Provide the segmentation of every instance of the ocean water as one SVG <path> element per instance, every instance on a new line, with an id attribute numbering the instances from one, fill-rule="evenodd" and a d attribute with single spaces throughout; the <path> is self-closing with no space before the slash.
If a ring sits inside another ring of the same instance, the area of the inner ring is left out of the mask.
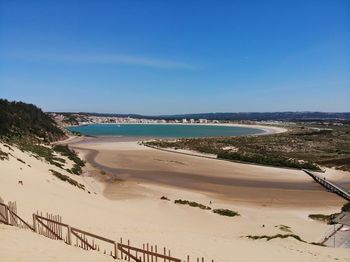
<path id="1" fill-rule="evenodd" d="M 72 131 L 76 131 L 88 136 L 114 136 L 137 137 L 169 138 L 183 138 L 206 137 L 231 136 L 237 136 L 259 134 L 263 133 L 264 131 L 259 129 L 242 127 L 226 126 L 194 125 L 182 125 L 160 124 L 95 124 L 93 125 L 88 125 L 71 127 L 67 128 Z"/>

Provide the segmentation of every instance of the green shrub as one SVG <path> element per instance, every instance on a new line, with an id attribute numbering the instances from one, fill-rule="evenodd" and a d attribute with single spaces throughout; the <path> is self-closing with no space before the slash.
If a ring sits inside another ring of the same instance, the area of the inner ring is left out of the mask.
<path id="1" fill-rule="evenodd" d="M 185 200 L 184 200 L 179 199 L 174 201 L 175 204 L 179 204 L 188 205 L 192 207 L 197 207 L 201 209 L 207 210 L 211 210 L 211 208 L 202 204 L 196 202 Z"/>
<path id="2" fill-rule="evenodd" d="M 308 216 L 309 218 L 317 221 L 324 222 L 328 224 L 332 224 L 332 220 L 338 215 L 339 215 L 339 213 L 335 213 L 335 214 L 328 215 L 320 214 L 311 214 Z"/>
<path id="3" fill-rule="evenodd" d="M 18 161 L 24 164 L 26 164 L 25 161 L 21 160 L 23 159 L 17 158 L 16 157 L 17 161 Z"/>
<path id="4" fill-rule="evenodd" d="M 341 209 L 342 212 L 350 212 L 350 202 L 349 202 L 345 204 L 344 204 L 342 208 Z"/>
<path id="5" fill-rule="evenodd" d="M 307 243 L 303 240 L 297 235 L 293 234 L 275 234 L 277 235 L 270 236 L 264 235 L 258 236 L 250 235 L 246 236 L 247 238 L 255 240 L 263 239 L 267 239 L 265 240 L 269 241 L 273 239 L 279 238 L 284 239 L 290 237 L 291 237 L 301 242 Z"/>
<path id="6" fill-rule="evenodd" d="M 39 108 L 34 105 L 21 102 L 10 102 L 4 99 L 0 99 L 0 136 L 7 137 L 30 137 L 34 139 L 41 138 L 43 141 L 48 142 L 55 141 L 65 136 L 63 131 L 59 128 L 49 115 L 45 113 Z"/>
<path id="7" fill-rule="evenodd" d="M 170 199 L 164 196 L 163 196 L 159 199 L 164 200 L 170 201 Z"/>
<path id="8" fill-rule="evenodd" d="M 314 245 L 325 247 L 326 247 L 326 245 L 321 243 L 313 242 L 308 243 Z"/>
<path id="9" fill-rule="evenodd" d="M 316 164 L 308 162 L 300 162 L 296 160 L 289 158 L 280 156 L 264 154 L 257 154 L 249 153 L 251 154 L 244 153 L 223 151 L 217 154 L 217 158 L 244 162 L 253 163 L 264 165 L 274 166 L 281 167 L 286 167 L 304 169 L 318 171 L 322 170 Z"/>
<path id="10" fill-rule="evenodd" d="M 284 225 L 280 225 L 278 226 L 274 226 L 277 227 L 281 230 L 289 233 L 293 233 L 292 232 L 289 226 Z"/>
<path id="11" fill-rule="evenodd" d="M 85 186 L 84 185 L 79 183 L 73 179 L 66 175 L 64 175 L 54 170 L 50 169 L 49 171 L 51 171 L 54 176 L 63 181 L 70 183 L 70 184 L 79 188 L 83 190 L 85 190 Z"/>
<path id="12" fill-rule="evenodd" d="M 228 209 L 214 209 L 213 212 L 214 213 L 224 216 L 234 217 L 235 216 L 239 216 L 239 213 Z"/>
<path id="13" fill-rule="evenodd" d="M 36 143 L 28 139 L 22 138 L 24 139 L 21 139 L 17 140 L 18 147 L 23 151 L 25 151 L 33 153 L 36 158 L 44 158 L 47 162 L 60 168 L 63 168 L 63 164 L 65 160 L 54 155 L 54 152 L 51 147 L 44 146 Z"/>
<path id="14" fill-rule="evenodd" d="M 81 132 L 75 131 L 70 131 L 73 135 L 78 136 L 82 136 Z"/>
<path id="15" fill-rule="evenodd" d="M 55 145 L 53 148 L 54 151 L 61 154 L 61 155 L 65 156 L 69 159 L 74 162 L 74 164 L 70 171 L 70 173 L 74 174 L 79 175 L 82 173 L 82 167 L 86 166 L 85 165 L 85 162 L 79 158 L 75 151 L 70 149 L 67 145 Z"/>
<path id="16" fill-rule="evenodd" d="M 342 126 L 332 126 L 332 131 L 328 130 L 322 130 L 325 124 L 319 123 L 297 123 L 286 133 L 263 136 L 214 137 L 171 140 L 159 140 L 147 141 L 143 144 L 150 146 L 164 148 L 174 148 L 198 151 L 198 152 L 214 154 L 223 159 L 280 167 L 286 167 L 300 169 L 300 168 L 318 171 L 321 171 L 320 166 L 333 167 L 350 172 L 350 124 L 347 123 Z M 226 148 L 233 148 L 236 150 L 230 150 Z M 321 130 L 314 130 L 315 127 Z"/>
<path id="17" fill-rule="evenodd" d="M 5 152 L 3 152 L 0 148 L 0 160 L 8 160 L 9 158 L 9 154 Z"/>

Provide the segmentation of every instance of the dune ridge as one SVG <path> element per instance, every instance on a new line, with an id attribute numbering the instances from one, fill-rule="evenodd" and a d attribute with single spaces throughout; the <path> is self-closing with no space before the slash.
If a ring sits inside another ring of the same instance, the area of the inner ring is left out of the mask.
<path id="1" fill-rule="evenodd" d="M 318 241 L 329 226 L 311 220 L 307 217 L 309 213 L 323 213 L 338 211 L 338 204 L 315 207 L 290 207 L 283 209 L 271 206 L 241 204 L 216 197 L 199 191 L 150 183 L 143 181 L 123 181 L 119 183 L 118 191 L 112 190 L 100 178 L 99 170 L 88 164 L 82 176 L 75 176 L 59 169 L 57 170 L 85 185 L 86 190 L 84 191 L 54 177 L 49 171 L 55 167 L 20 150 L 13 146 L 12 151 L 1 145 L 1 150 L 12 153 L 8 160 L 1 160 L 0 195 L 5 201 L 16 201 L 22 217 L 29 220 L 33 211 L 37 210 L 61 215 L 66 222 L 113 239 L 130 239 L 134 244 L 139 246 L 146 242 L 166 246 L 172 249 L 174 256 L 184 257 L 189 253 L 193 256 L 199 255 L 219 261 L 234 261 L 238 258 L 245 261 L 321 261 L 334 260 L 347 261 L 350 254 L 348 250 L 327 248 L 301 243 L 292 239 L 278 239 L 267 242 L 263 240 L 254 241 L 243 237 L 247 235 L 273 235 L 281 232 L 277 226 L 281 224 L 288 225 L 293 232 L 309 242 Z M 4 258 L 8 261 L 19 261 L 29 257 L 35 257 L 37 261 L 47 261 L 47 254 L 51 253 L 51 261 L 63 261 L 65 257 L 74 258 L 77 251 L 65 248 L 65 256 L 59 255 L 64 251 L 60 248 L 45 248 L 36 237 L 30 237 L 26 231 L 19 231 L 14 234 L 1 226 L 0 239 L 0 258 Z M 207 204 L 212 201 L 211 207 L 238 210 L 240 217 L 229 218 L 187 206 L 178 206 L 171 202 L 180 198 Z M 120 148 L 138 151 L 140 146 L 132 144 L 120 144 Z M 22 241 L 19 246 L 20 252 L 12 245 L 13 241 Z M 106 194 L 117 194 L 120 198 L 105 198 Z M 171 201 L 159 200 L 162 195 L 167 196 Z M 10 253 L 17 251 L 16 255 L 7 260 Z M 156 161 L 170 166 L 174 163 Z M 33 241 L 28 246 L 21 244 Z M 114 149 L 115 144 L 106 146 Z M 19 180 L 23 181 L 23 185 L 18 184 Z M 32 245 L 38 245 L 33 250 Z M 135 195 L 129 197 L 130 192 Z"/>

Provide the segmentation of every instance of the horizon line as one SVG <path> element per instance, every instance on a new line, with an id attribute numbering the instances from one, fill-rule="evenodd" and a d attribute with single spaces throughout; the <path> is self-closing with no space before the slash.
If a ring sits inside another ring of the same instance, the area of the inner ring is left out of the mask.
<path id="1" fill-rule="evenodd" d="M 251 111 L 229 112 L 213 112 L 191 113 L 185 113 L 163 114 L 152 114 L 130 113 L 115 113 L 107 112 L 109 113 L 97 112 L 93 112 L 81 111 L 77 112 L 69 111 L 45 111 L 43 112 L 50 113 L 72 114 L 89 114 L 93 115 L 94 114 L 115 115 L 134 115 L 152 117 L 150 116 L 159 117 L 177 116 L 192 115 L 214 114 L 261 114 L 282 113 L 313 113 L 334 114 L 350 114 L 350 111 Z"/>

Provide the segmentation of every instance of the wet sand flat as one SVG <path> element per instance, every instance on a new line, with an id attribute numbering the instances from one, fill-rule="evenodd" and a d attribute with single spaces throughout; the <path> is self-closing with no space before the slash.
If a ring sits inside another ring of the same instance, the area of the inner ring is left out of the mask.
<path id="1" fill-rule="evenodd" d="M 132 140 L 115 142 L 96 139 L 91 139 L 90 142 L 76 144 L 75 148 L 88 149 L 87 160 L 96 167 L 103 170 L 118 179 L 129 181 L 142 182 L 198 191 L 225 201 L 248 204 L 255 204 L 265 206 L 301 206 L 305 207 L 324 206 L 340 206 L 344 201 L 337 196 L 326 191 L 302 171 L 242 164 L 190 156 L 156 150 L 141 146 Z M 113 199 L 116 194 L 110 193 L 118 190 L 119 183 L 108 183 L 105 190 L 106 196 Z"/>

